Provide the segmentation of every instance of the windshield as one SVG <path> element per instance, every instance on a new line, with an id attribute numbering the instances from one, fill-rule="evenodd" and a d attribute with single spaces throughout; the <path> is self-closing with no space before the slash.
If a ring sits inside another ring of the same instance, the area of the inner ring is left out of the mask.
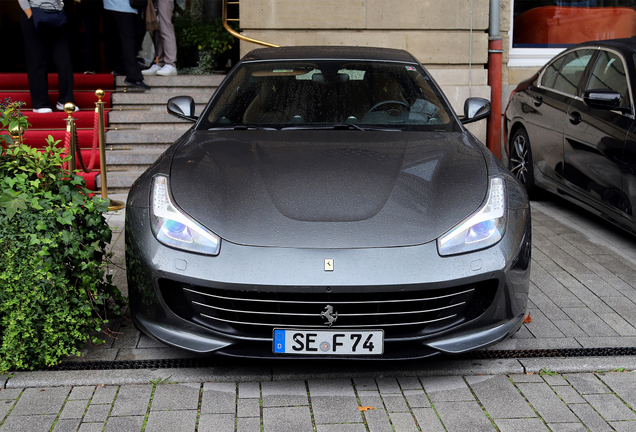
<path id="1" fill-rule="evenodd" d="M 375 61 L 343 60 L 304 60 L 296 61 L 246 62 L 235 71 L 207 111 L 200 127 L 206 129 L 224 128 L 290 129 L 319 128 L 339 126 L 365 130 L 381 128 L 448 131 L 457 130 L 454 118 L 435 85 L 424 71 L 416 64 Z"/>

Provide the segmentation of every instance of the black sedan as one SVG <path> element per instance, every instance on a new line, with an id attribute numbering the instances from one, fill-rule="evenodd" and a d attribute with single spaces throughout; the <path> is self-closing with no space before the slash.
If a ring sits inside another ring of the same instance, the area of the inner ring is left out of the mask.
<path id="1" fill-rule="evenodd" d="M 129 193 L 126 215 L 126 254 L 130 309 L 137 328 L 164 343 L 201 353 L 260 358 L 330 358 L 399 359 L 425 357 L 439 353 L 459 353 L 496 343 L 519 329 L 526 312 L 529 281 L 530 243 L 529 203 L 524 188 L 462 124 L 488 116 L 491 105 L 485 99 L 467 99 L 463 121 L 459 120 L 433 79 L 413 56 L 401 50 L 336 47 L 293 47 L 253 50 L 233 69 L 199 117 L 194 116 L 194 100 L 184 95 L 168 101 L 168 113 L 196 122 L 134 185 Z"/>
<path id="2" fill-rule="evenodd" d="M 505 113 L 505 123 L 508 134 L 509 168 L 531 193 L 536 186 L 555 193 L 631 232 L 636 234 L 636 221 L 633 211 L 636 204 L 636 131 L 633 92 L 636 81 L 636 38 L 584 43 L 574 46 L 555 57 L 533 77 L 519 85 L 514 92 Z"/>

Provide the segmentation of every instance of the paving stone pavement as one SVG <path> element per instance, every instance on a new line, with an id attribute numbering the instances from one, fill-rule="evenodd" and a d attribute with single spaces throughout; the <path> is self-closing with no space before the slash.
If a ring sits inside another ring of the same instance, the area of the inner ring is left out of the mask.
<path id="1" fill-rule="evenodd" d="M 0 390 L 0 431 L 86 431 L 153 432 L 157 431 L 242 432 L 367 431 L 371 432 L 430 431 L 464 432 L 469 431 L 636 431 L 636 371 L 558 374 L 546 369 L 542 374 L 479 375 L 430 377 L 409 376 L 398 378 L 393 377 L 295 380 L 274 382 L 174 383 L 168 375 L 162 380 L 137 385 L 53 387 Z"/>
<path id="2" fill-rule="evenodd" d="M 379 363 L 323 362 L 246 362 L 195 370 L 171 369 L 110 371 L 20 372 L 0 378 L 0 431 L 237 431 L 338 431 L 554 431 L 636 431 L 636 356 L 619 357 L 531 358 L 468 361 L 454 360 Z M 490 350 L 525 350 L 555 348 L 636 347 L 636 238 L 560 200 L 549 198 L 533 202 L 533 254 L 529 309 L 532 319 L 514 336 L 494 346 Z M 194 356 L 139 335 L 126 317 L 113 320 L 111 329 L 121 334 L 100 346 L 85 346 L 82 356 L 67 361 L 100 360 L 170 359 Z M 107 215 L 114 232 L 111 248 L 115 255 L 110 271 L 119 287 L 126 293 L 123 253 L 123 211 Z"/>

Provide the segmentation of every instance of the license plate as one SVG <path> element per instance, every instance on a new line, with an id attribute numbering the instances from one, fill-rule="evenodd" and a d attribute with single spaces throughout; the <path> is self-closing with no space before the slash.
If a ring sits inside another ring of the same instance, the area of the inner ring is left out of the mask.
<path id="1" fill-rule="evenodd" d="M 283 354 L 322 355 L 383 355 L 383 330 L 359 331 L 323 330 L 316 331 L 312 330 L 288 329 L 273 329 L 273 352 Z"/>

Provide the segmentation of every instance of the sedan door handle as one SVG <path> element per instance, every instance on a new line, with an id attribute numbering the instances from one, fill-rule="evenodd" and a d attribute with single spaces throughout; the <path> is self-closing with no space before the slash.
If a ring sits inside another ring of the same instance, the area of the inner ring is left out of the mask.
<path id="1" fill-rule="evenodd" d="M 582 119 L 581 115 L 580 113 L 575 111 L 570 113 L 570 122 L 574 125 L 581 123 Z"/>
<path id="2" fill-rule="evenodd" d="M 534 103 L 535 107 L 539 107 L 543 103 L 543 99 L 542 96 L 539 95 L 535 97 L 535 99 Z"/>

